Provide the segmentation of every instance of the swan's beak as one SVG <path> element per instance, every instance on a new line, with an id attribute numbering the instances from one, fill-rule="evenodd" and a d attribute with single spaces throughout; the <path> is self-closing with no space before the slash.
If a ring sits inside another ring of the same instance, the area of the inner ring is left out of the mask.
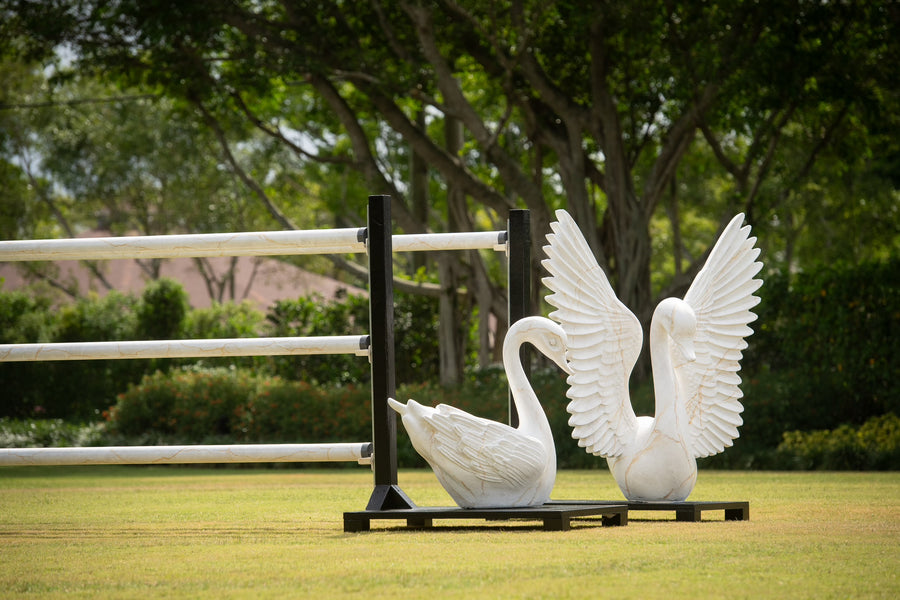
<path id="1" fill-rule="evenodd" d="M 564 372 L 570 375 L 573 374 L 573 371 L 566 359 L 566 354 L 565 349 L 558 352 L 554 352 L 550 357 Z"/>
<path id="2" fill-rule="evenodd" d="M 403 404 L 399 402 L 393 398 L 388 398 L 387 401 L 390 406 L 398 413 L 401 415 L 405 415 L 408 409 L 408 406 Z"/>

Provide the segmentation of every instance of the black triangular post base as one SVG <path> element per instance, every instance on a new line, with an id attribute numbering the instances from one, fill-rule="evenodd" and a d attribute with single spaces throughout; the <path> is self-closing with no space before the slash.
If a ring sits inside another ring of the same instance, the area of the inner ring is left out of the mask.
<path id="1" fill-rule="evenodd" d="M 391 485 L 376 485 L 371 495 L 366 508 L 367 511 L 374 511 L 404 509 L 416 508 L 415 504 L 402 490 L 397 484 Z"/>

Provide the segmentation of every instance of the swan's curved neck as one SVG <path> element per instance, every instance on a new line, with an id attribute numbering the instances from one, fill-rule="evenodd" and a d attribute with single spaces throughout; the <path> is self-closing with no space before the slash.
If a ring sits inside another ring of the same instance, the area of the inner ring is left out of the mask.
<path id="1" fill-rule="evenodd" d="M 543 434 L 552 436 L 541 406 L 526 375 L 520 359 L 520 349 L 525 339 L 519 335 L 507 335 L 503 349 L 503 363 L 519 419 L 519 430 L 532 435 Z"/>
<path id="2" fill-rule="evenodd" d="M 655 313 L 651 322 L 650 333 L 651 362 L 655 396 L 655 417 L 658 422 L 676 418 L 675 412 L 676 408 L 677 386 L 671 354 L 671 347 L 668 333 L 659 320 L 659 316 Z"/>

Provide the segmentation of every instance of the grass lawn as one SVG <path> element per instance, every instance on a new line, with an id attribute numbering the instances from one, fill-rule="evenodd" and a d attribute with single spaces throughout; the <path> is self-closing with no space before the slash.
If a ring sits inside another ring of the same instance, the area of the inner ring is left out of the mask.
<path id="1" fill-rule="evenodd" d="M 150 467 L 38 467 L 0 469 L 0 597 L 7 598 L 420 598 L 900 598 L 900 473 L 793 473 L 701 471 L 692 500 L 750 500 L 750 522 L 724 522 L 722 512 L 705 513 L 703 523 L 678 523 L 670 513 L 632 513 L 628 527 L 601 528 L 598 521 L 575 521 L 570 532 L 544 532 L 537 523 L 435 521 L 435 530 L 404 530 L 401 521 L 373 521 L 372 532 L 344 534 L 342 512 L 364 509 L 372 486 L 371 474 L 364 468 L 337 471 L 217 469 Z M 554 499 L 622 499 L 607 471 L 560 472 Z M 428 470 L 400 473 L 400 485 L 421 507 L 453 504 Z"/>

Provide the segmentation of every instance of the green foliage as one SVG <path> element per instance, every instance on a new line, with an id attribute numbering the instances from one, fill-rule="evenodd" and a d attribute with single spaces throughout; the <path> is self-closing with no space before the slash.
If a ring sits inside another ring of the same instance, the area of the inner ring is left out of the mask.
<path id="1" fill-rule="evenodd" d="M 184 441 L 202 442 L 212 438 L 239 434 L 243 427 L 242 421 L 248 400 L 257 394 L 258 380 L 247 371 L 235 369 L 192 369 L 188 368 L 165 373 L 160 371 L 146 376 L 137 384 L 118 396 L 116 404 L 106 413 L 111 434 L 132 438 L 147 436 Z"/>
<path id="2" fill-rule="evenodd" d="M 50 341 L 54 336 L 57 323 L 55 314 L 52 310 L 49 301 L 32 297 L 22 292 L 15 291 L 11 292 L 0 291 L 0 343 L 33 343 Z M 45 370 L 40 363 L 0 363 L 0 379 L 3 383 L 4 391 L 0 400 L 3 415 L 23 417 L 31 414 L 35 406 L 43 406 L 43 396 L 34 384 L 46 381 L 42 375 Z"/>
<path id="3" fill-rule="evenodd" d="M 261 311 L 257 310 L 251 302 L 245 301 L 241 303 L 214 303 L 211 307 L 193 309 L 186 316 L 184 328 L 184 338 L 189 339 L 207 339 L 253 337 L 258 336 L 266 317 Z"/>
<path id="4" fill-rule="evenodd" d="M 396 380 L 398 384 L 437 380 L 439 367 L 437 325 L 437 300 L 419 295 L 396 293 L 394 307 L 394 328 L 396 359 Z M 367 335 L 369 328 L 369 307 L 367 297 L 350 294 L 330 300 L 315 296 L 277 301 L 266 316 L 276 336 Z M 312 384 L 360 384 L 370 381 L 370 368 L 368 362 L 355 356 L 345 355 L 326 356 L 273 357 L 273 373 L 287 379 L 302 381 Z"/>
<path id="5" fill-rule="evenodd" d="M 61 419 L 34 419 L 16 420 L 3 417 L 0 420 L 0 448 L 64 447 L 91 446 L 102 445 L 106 439 L 105 425 L 101 422 L 87 424 L 71 423 L 66 422 Z"/>
<path id="6" fill-rule="evenodd" d="M 249 441 L 278 443 L 331 442 L 355 442 L 370 441 L 372 436 L 371 419 L 371 393 L 369 387 L 350 384 L 338 387 L 313 386 L 305 382 L 292 382 L 274 378 L 261 379 L 257 393 L 247 402 L 242 432 Z"/>
<path id="7" fill-rule="evenodd" d="M 900 260 L 849 266 L 829 266 L 788 278 L 781 275 L 769 275 L 759 293 L 762 301 L 756 310 L 758 317 L 742 365 L 744 421 L 734 447 L 701 463 L 709 467 L 776 468 L 780 459 L 772 452 L 782 441 L 782 433 L 797 430 L 833 430 L 843 424 L 858 425 L 871 418 L 891 412 L 900 415 L 900 370 L 896 358 L 896 340 L 900 334 Z"/>
<path id="8" fill-rule="evenodd" d="M 92 296 L 80 299 L 59 309 L 59 328 L 54 341 L 63 342 L 90 341 L 113 341 L 135 339 L 136 325 L 135 310 L 137 303 L 134 297 L 113 291 L 102 297 Z"/>
<path id="9" fill-rule="evenodd" d="M 267 316 L 274 336 L 281 337 L 287 336 L 364 335 L 368 332 L 368 299 L 362 296 L 350 295 L 330 301 L 315 295 L 294 300 L 281 300 L 275 303 Z M 272 359 L 274 374 L 289 379 L 303 381 L 312 384 L 332 383 L 343 384 L 365 382 L 369 380 L 369 367 L 366 361 L 351 355 L 336 355 L 332 356 L 279 356 Z"/>
<path id="10" fill-rule="evenodd" d="M 112 398 L 130 383 L 138 380 L 148 361 L 94 360 L 90 361 L 65 361 L 0 363 L 0 374 L 4 387 L 1 415 L 23 417 L 61 417 L 82 420 L 96 418 L 100 411 L 110 404 Z M 0 338 L 5 343 L 71 342 L 115 341 L 136 339 L 135 298 L 114 292 L 102 298 L 96 297 L 85 298 L 54 310 L 46 299 L 28 297 L 20 292 L 0 292 Z"/>
<path id="11" fill-rule="evenodd" d="M 824 267 L 818 270 L 799 274 L 790 282 L 784 277 L 771 276 L 760 290 L 763 301 L 759 308 L 759 330 L 752 338 L 744 366 L 752 381 L 747 394 L 748 423 L 754 416 L 752 409 L 768 400 L 772 418 L 782 423 L 784 430 L 832 428 L 842 423 L 861 423 L 870 417 L 890 412 L 900 413 L 900 366 L 896 359 L 896 341 L 900 335 L 900 259 L 890 261 L 842 267 Z M 760 394 L 756 394 L 755 386 L 761 386 Z"/>
<path id="12" fill-rule="evenodd" d="M 131 440 L 147 440 L 188 443 L 201 443 L 210 441 L 288 443 L 341 441 L 363 441 L 371 439 L 370 393 L 368 387 L 345 386 L 336 388 L 327 388 L 275 377 L 256 376 L 243 369 L 216 369 L 188 368 L 168 373 L 158 372 L 150 375 L 118 397 L 117 403 L 107 413 L 109 433 Z"/>
<path id="13" fill-rule="evenodd" d="M 368 386 L 345 385 L 337 387 L 321 386 L 275 377 L 258 376 L 240 369 L 217 369 L 188 368 L 168 373 L 158 372 L 148 376 L 119 396 L 116 405 L 107 412 L 109 434 L 134 442 L 202 443 L 211 441 L 284 443 L 365 441 L 371 439 L 371 393 Z M 509 408 L 505 375 L 502 369 L 489 369 L 470 376 L 462 386 L 450 389 L 427 383 L 404 385 L 398 388 L 398 399 L 412 398 L 426 405 L 449 404 L 476 415 L 501 422 L 508 422 Z M 554 370 L 537 370 L 532 377 L 536 393 L 541 398 L 556 439 L 559 468 L 603 468 L 603 460 L 586 454 L 571 438 L 567 420 L 564 377 Z M 422 467 L 426 462 L 414 451 L 401 423 L 398 427 L 398 461 L 402 467 Z"/>
<path id="14" fill-rule="evenodd" d="M 893 412 L 868 420 L 859 427 L 844 424 L 832 430 L 800 431 L 785 432 L 782 441 L 777 450 L 780 468 L 836 470 L 900 470 L 900 419 Z"/>
<path id="15" fill-rule="evenodd" d="M 360 295 L 326 300 L 317 296 L 280 301 L 265 316 L 250 304 L 218 303 L 209 308 L 189 310 L 183 288 L 174 281 L 164 279 L 149 284 L 140 300 L 115 292 L 102 297 L 91 296 L 54 311 L 49 300 L 19 292 L 0 292 L 0 343 L 79 342 L 150 339 L 199 339 L 271 336 L 294 336 L 365 335 L 368 331 L 368 299 Z M 44 416 L 84 419 L 94 418 L 112 403 L 114 398 L 144 374 L 176 365 L 192 364 L 208 367 L 236 367 L 256 369 L 260 375 L 273 375 L 311 385 L 364 385 L 370 380 L 370 363 L 361 357 L 349 355 L 215 358 L 195 361 L 179 360 L 115 360 L 31 363 L 0 363 L 0 372 L 7 390 L 0 414 L 19 417 Z M 431 381 L 438 380 L 438 355 L 434 298 L 397 294 L 395 333 L 397 349 L 397 382 Z"/>
<path id="16" fill-rule="evenodd" d="M 189 309 L 188 300 L 188 295 L 181 284 L 169 278 L 162 278 L 148 283 L 136 308 L 137 326 L 136 333 L 140 339 L 157 340 L 181 339 L 187 314 Z"/>
<path id="17" fill-rule="evenodd" d="M 241 303 L 213 303 L 210 307 L 193 309 L 186 315 L 183 338 L 188 339 L 211 339 L 259 337 L 266 328 L 265 315 L 247 300 Z M 271 361 L 264 357 L 232 357 L 228 358 L 210 358 L 194 361 L 197 365 L 226 367 L 232 365 L 238 367 L 270 370 Z"/>
<path id="18" fill-rule="evenodd" d="M 53 317 L 53 312 L 49 299 L 45 297 L 33 296 L 20 291 L 0 291 L 0 343 L 36 343 L 49 341 L 55 334 L 56 321 Z"/>
<path id="19" fill-rule="evenodd" d="M 72 417 L 81 420 L 96 418 L 100 411 L 128 384 L 138 380 L 150 363 L 145 360 L 91 360 L 87 361 L 64 361 L 35 364 L 44 371 L 44 376 L 37 384 L 43 388 L 42 406 L 47 416 Z M 138 339 L 136 332 L 137 319 L 135 314 L 136 298 L 113 291 L 103 297 L 81 299 L 59 310 L 59 330 L 53 342 L 86 342 L 131 340 Z"/>
<path id="20" fill-rule="evenodd" d="M 427 381 L 440 381 L 439 369 L 438 299 L 425 296 L 395 292 L 394 313 L 394 323 L 396 378 L 397 385 Z"/>

